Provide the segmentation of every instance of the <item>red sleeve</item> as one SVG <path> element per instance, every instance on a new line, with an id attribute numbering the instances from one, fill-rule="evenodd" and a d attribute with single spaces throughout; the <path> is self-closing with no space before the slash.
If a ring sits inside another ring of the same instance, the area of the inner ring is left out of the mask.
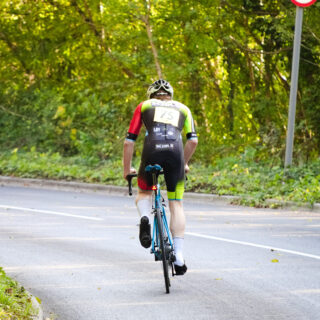
<path id="1" fill-rule="evenodd" d="M 141 102 L 136 108 L 132 119 L 130 125 L 127 135 L 127 139 L 135 141 L 136 140 L 142 126 L 141 109 L 143 103 Z"/>

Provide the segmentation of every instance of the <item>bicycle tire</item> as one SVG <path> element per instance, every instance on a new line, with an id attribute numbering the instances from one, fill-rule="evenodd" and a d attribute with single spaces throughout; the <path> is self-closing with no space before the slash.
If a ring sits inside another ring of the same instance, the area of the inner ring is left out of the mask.
<path id="1" fill-rule="evenodd" d="M 163 223 L 160 209 L 157 209 L 156 216 L 157 214 L 157 220 L 159 235 L 160 246 L 162 262 L 163 266 L 163 270 L 165 283 L 166 292 L 167 294 L 170 293 L 170 283 L 168 267 L 168 261 L 166 252 L 166 248 L 164 240 L 164 234 Z"/>

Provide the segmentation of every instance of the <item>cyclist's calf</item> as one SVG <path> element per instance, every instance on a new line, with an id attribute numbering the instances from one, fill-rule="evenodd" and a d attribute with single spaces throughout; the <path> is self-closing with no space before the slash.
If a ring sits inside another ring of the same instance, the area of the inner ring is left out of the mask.
<path id="1" fill-rule="evenodd" d="M 144 216 L 148 216 L 149 218 L 151 207 L 151 201 L 152 191 L 146 190 L 139 190 L 138 194 L 136 198 L 136 205 L 140 215 L 140 217 Z"/>
<path id="2" fill-rule="evenodd" d="M 185 214 L 184 214 L 182 201 L 174 200 L 170 200 L 169 202 L 169 206 L 171 215 L 170 220 L 170 230 L 174 238 L 176 237 L 183 238 L 184 238 L 185 228 Z"/>

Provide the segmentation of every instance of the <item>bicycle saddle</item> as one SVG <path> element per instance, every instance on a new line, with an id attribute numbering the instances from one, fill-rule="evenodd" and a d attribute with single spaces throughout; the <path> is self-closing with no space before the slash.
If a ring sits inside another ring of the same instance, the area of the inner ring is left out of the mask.
<path id="1" fill-rule="evenodd" d="M 146 172 L 155 173 L 161 172 L 162 168 L 160 165 L 156 164 L 154 165 L 150 165 L 146 166 L 145 170 Z"/>

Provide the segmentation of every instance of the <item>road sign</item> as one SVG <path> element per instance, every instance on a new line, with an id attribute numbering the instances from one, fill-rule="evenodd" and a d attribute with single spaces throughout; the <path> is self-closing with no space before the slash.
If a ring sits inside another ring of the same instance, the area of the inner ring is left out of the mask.
<path id="1" fill-rule="evenodd" d="M 317 1 L 315 0 L 291 0 L 294 4 L 300 7 L 307 7 L 311 5 Z"/>

